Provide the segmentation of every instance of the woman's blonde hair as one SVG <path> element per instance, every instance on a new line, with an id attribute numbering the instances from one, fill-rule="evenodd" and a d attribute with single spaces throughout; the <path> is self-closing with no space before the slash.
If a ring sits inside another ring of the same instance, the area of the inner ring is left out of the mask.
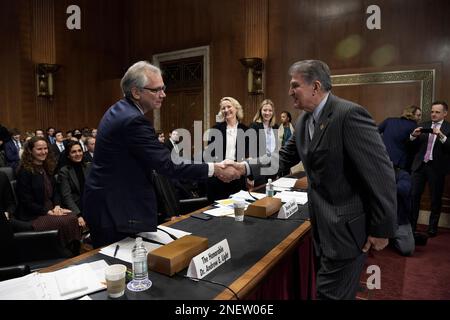
<path id="1" fill-rule="evenodd" d="M 219 113 L 221 113 L 222 106 L 222 102 L 226 101 L 230 102 L 232 106 L 236 108 L 237 112 L 236 111 L 236 116 L 238 120 L 238 121 L 242 121 L 242 120 L 244 117 L 243 107 L 241 105 L 235 98 L 229 97 L 224 97 L 220 100 L 219 107 Z"/>
<path id="2" fill-rule="evenodd" d="M 407 107 L 403 110 L 401 117 L 411 120 L 416 121 L 416 119 L 415 114 L 417 110 L 421 110 L 422 109 L 414 105 L 412 105 Z"/>
<path id="3" fill-rule="evenodd" d="M 272 107 L 273 115 L 269 123 L 270 127 L 273 127 L 274 126 L 276 122 L 275 107 L 273 101 L 269 100 L 271 99 L 266 99 L 261 102 L 260 106 L 253 119 L 253 122 L 263 122 L 262 109 L 265 105 L 269 105 Z"/>

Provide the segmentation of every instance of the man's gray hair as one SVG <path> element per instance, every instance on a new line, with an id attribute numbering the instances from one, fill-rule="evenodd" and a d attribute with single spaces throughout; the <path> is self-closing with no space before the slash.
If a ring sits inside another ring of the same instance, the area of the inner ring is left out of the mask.
<path id="1" fill-rule="evenodd" d="M 133 87 L 142 88 L 146 85 L 148 80 L 146 74 L 147 70 L 156 74 L 161 74 L 161 70 L 157 67 L 153 65 L 146 61 L 139 61 L 134 64 L 127 70 L 120 83 L 123 93 L 125 97 L 132 97 L 131 90 Z"/>
<path id="2" fill-rule="evenodd" d="M 324 91 L 331 91 L 332 85 L 330 75 L 330 70 L 328 66 L 325 62 L 318 60 L 303 60 L 294 63 L 289 69 L 289 75 L 300 74 L 306 83 L 310 84 L 317 80 L 321 83 Z"/>

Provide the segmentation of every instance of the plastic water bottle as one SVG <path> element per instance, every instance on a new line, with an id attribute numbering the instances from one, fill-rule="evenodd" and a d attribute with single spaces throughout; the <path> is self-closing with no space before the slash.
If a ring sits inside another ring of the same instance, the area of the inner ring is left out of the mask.
<path id="1" fill-rule="evenodd" d="M 275 196 L 274 195 L 274 188 L 272 183 L 272 179 L 268 179 L 268 181 L 266 185 L 266 196 L 271 197 Z"/>
<path id="2" fill-rule="evenodd" d="M 148 278 L 147 252 L 141 237 L 136 237 L 135 244 L 132 250 L 132 259 L 133 279 L 127 286 L 129 290 L 134 291 L 142 291 L 147 289 L 151 287 L 152 283 Z"/>

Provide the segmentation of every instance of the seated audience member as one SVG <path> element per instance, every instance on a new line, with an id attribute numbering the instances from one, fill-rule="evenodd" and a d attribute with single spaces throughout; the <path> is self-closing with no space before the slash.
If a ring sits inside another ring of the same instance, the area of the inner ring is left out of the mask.
<path id="1" fill-rule="evenodd" d="M 0 167 L 3 167 L 7 166 L 6 157 L 4 149 L 5 142 L 8 141 L 10 135 L 8 129 L 0 124 Z"/>
<path id="2" fill-rule="evenodd" d="M 15 172 L 20 162 L 20 156 L 21 152 L 22 144 L 20 140 L 20 132 L 19 130 L 15 128 L 11 130 L 11 136 L 9 140 L 5 143 L 5 153 L 7 164 L 7 166 L 11 167 Z"/>
<path id="3" fill-rule="evenodd" d="M 82 198 L 86 177 L 90 168 L 90 164 L 86 164 L 83 160 L 83 154 L 80 143 L 72 141 L 67 144 L 67 147 L 64 156 L 66 159 L 66 164 L 60 170 L 58 176 L 58 186 L 61 197 L 61 202 L 62 206 L 68 209 L 78 217 L 78 223 L 81 228 L 85 228 L 86 224 L 82 216 Z"/>
<path id="4" fill-rule="evenodd" d="M 3 172 L 0 171 L 0 216 L 5 216 L 6 219 L 11 227 L 13 232 L 32 231 L 33 229 L 30 223 L 18 220 L 13 217 L 16 211 L 16 203 L 14 197 L 13 190 L 7 175 Z"/>
<path id="5" fill-rule="evenodd" d="M 91 132 L 92 137 L 96 138 L 97 134 L 97 129 L 95 128 L 93 128 Z"/>
<path id="6" fill-rule="evenodd" d="M 51 146 L 53 144 L 56 142 L 55 136 L 55 132 L 57 130 L 53 127 L 49 127 L 46 132 L 47 134 L 47 140 Z"/>
<path id="7" fill-rule="evenodd" d="M 83 158 L 84 162 L 90 163 L 93 162 L 96 139 L 96 138 L 90 136 L 86 138 L 86 145 L 87 151 L 84 152 L 84 154 Z"/>
<path id="8" fill-rule="evenodd" d="M 291 122 L 292 118 L 291 114 L 287 111 L 284 111 L 281 113 L 280 120 L 281 123 L 278 129 L 278 145 L 280 149 L 282 147 L 291 136 L 294 132 L 294 128 Z"/>
<path id="9" fill-rule="evenodd" d="M 71 140 L 73 136 L 73 130 L 70 130 L 66 131 L 66 136 L 65 141 L 71 141 Z"/>
<path id="10" fill-rule="evenodd" d="M 82 135 L 81 131 L 78 129 L 74 129 L 72 132 L 71 140 L 72 138 L 76 138 L 78 142 L 81 139 Z"/>
<path id="11" fill-rule="evenodd" d="M 398 228 L 393 239 L 393 246 L 399 251 L 401 255 L 408 256 L 413 254 L 415 247 L 415 239 L 409 219 L 411 207 L 411 178 L 408 172 L 402 169 L 396 168 L 397 198 L 397 216 Z"/>
<path id="12" fill-rule="evenodd" d="M 35 132 L 34 136 L 41 137 L 45 137 L 44 132 L 42 129 L 36 129 Z"/>
<path id="13" fill-rule="evenodd" d="M 178 131 L 174 130 L 171 130 L 169 133 L 169 139 L 166 141 L 164 143 L 168 149 L 172 152 L 172 150 L 175 150 L 175 153 L 179 156 L 181 156 L 180 150 L 179 149 L 178 144 L 180 140 L 179 139 Z"/>
<path id="14" fill-rule="evenodd" d="M 159 141 L 164 144 L 165 142 L 165 136 L 163 131 L 157 131 L 156 133 Z"/>
<path id="15" fill-rule="evenodd" d="M 71 213 L 70 210 L 60 207 L 60 197 L 55 187 L 55 181 L 53 174 L 56 167 L 56 163 L 52 153 L 48 150 L 48 143 L 45 137 L 36 137 L 30 139 L 25 145 L 24 150 L 17 174 L 17 188 L 18 206 L 16 214 L 17 218 L 23 221 L 30 221 L 34 230 L 41 231 L 58 229 L 62 244 L 69 248 L 75 255 L 79 251 L 79 247 L 81 236 L 81 232 L 76 214 Z"/>
<path id="16" fill-rule="evenodd" d="M 57 167 L 56 172 L 59 172 L 59 170 L 64 162 L 63 157 L 64 152 L 66 144 L 63 135 L 62 131 L 57 130 L 55 134 L 55 142 L 54 144 L 50 144 L 50 151 L 54 153 L 53 154 L 57 163 Z"/>
<path id="17" fill-rule="evenodd" d="M 4 172 L 0 171 L 0 215 L 4 215 L 5 216 L 9 219 L 10 216 L 15 213 L 16 206 L 10 182 L 7 175 Z"/>

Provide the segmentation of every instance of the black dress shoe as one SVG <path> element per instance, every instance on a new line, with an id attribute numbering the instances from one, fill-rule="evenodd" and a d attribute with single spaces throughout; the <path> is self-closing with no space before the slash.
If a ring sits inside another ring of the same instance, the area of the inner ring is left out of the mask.
<path id="1" fill-rule="evenodd" d="M 422 233 L 416 232 L 414 233 L 415 245 L 420 246 L 425 246 L 427 244 L 428 236 L 429 235 Z"/>
<path id="2" fill-rule="evenodd" d="M 430 230 L 427 232 L 429 237 L 436 237 L 437 235 L 437 231 Z"/>

